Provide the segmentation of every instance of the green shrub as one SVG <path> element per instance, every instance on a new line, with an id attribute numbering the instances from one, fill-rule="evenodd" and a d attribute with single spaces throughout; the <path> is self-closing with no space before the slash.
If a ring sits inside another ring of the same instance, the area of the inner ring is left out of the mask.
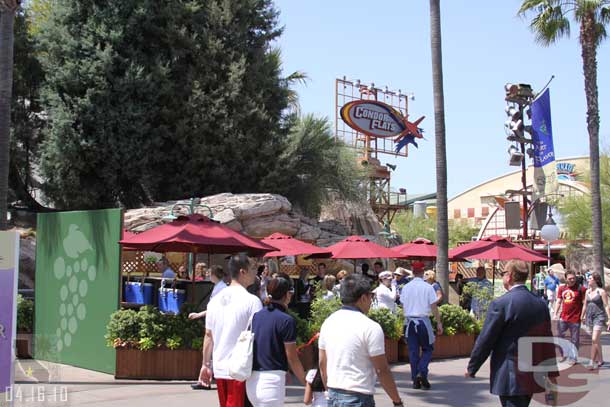
<path id="1" fill-rule="evenodd" d="M 389 309 L 385 308 L 374 308 L 369 311 L 368 317 L 379 324 L 384 332 L 384 336 L 389 339 L 395 340 L 399 339 L 402 333 L 402 327 L 403 323 L 400 314 L 396 314 L 392 313 Z"/>
<path id="2" fill-rule="evenodd" d="M 201 337 L 199 338 L 194 338 L 191 342 L 191 349 L 196 350 L 202 350 L 203 344 L 203 338 Z"/>
<path id="3" fill-rule="evenodd" d="M 24 298 L 21 294 L 17 294 L 17 332 L 24 333 L 33 333 L 34 315 L 34 304 L 31 300 Z"/>
<path id="4" fill-rule="evenodd" d="M 444 334 L 448 336 L 452 336 L 458 333 L 471 334 L 478 334 L 480 331 L 480 324 L 475 318 L 471 316 L 469 312 L 457 305 L 451 304 L 446 304 L 439 307 L 439 310 L 443 327 Z M 437 326 L 433 317 L 432 320 L 433 326 Z"/>
<path id="5" fill-rule="evenodd" d="M 291 310 L 287 310 L 288 314 L 295 319 L 296 323 L 297 337 L 296 343 L 299 345 L 307 343 L 311 337 L 310 324 L 308 321 L 302 318 L 295 312 Z"/>
<path id="6" fill-rule="evenodd" d="M 322 325 L 325 320 L 333 313 L 341 308 L 342 304 L 339 298 L 335 298 L 328 300 L 326 300 L 320 297 L 314 300 L 311 305 L 310 330 L 309 332 L 312 334 L 319 332 Z"/>
<path id="7" fill-rule="evenodd" d="M 139 338 L 149 338 L 156 344 L 162 343 L 165 339 L 171 335 L 169 331 L 168 320 L 158 309 L 149 305 L 141 307 L 137 313 L 139 324 Z"/>
<path id="8" fill-rule="evenodd" d="M 157 346 L 165 345 L 171 349 L 186 348 L 201 349 L 203 338 L 203 320 L 188 320 L 188 313 L 196 308 L 190 304 L 184 306 L 178 315 L 161 313 L 157 308 L 150 306 L 144 306 L 139 311 L 131 310 L 120 310 L 113 313 L 107 326 L 107 332 L 105 336 L 108 346 L 119 347 L 134 344 L 141 350 L 147 350 Z"/>
<path id="9" fill-rule="evenodd" d="M 463 291 L 462 296 L 470 296 L 471 300 L 476 300 L 478 303 L 478 307 L 480 311 L 480 315 L 475 316 L 480 319 L 478 320 L 484 321 L 486 318 L 488 308 L 491 302 L 494 298 L 494 291 L 493 287 L 481 287 L 478 283 L 474 282 L 468 282 L 464 287 Z"/>
<path id="10" fill-rule="evenodd" d="M 105 336 L 108 346 L 116 347 L 120 346 L 124 343 L 129 341 L 138 342 L 140 339 L 140 320 L 138 316 L 138 312 L 130 309 L 131 310 L 119 310 L 110 315 L 110 320 L 107 326 L 107 332 Z"/>
<path id="11" fill-rule="evenodd" d="M 180 348 L 182 345 L 182 338 L 181 338 L 177 335 L 173 335 L 173 336 L 167 339 L 166 344 L 167 348 L 174 350 Z"/>
<path id="12" fill-rule="evenodd" d="M 149 350 L 155 347 L 155 342 L 150 338 L 146 337 L 139 339 L 137 346 L 139 350 L 145 351 Z"/>

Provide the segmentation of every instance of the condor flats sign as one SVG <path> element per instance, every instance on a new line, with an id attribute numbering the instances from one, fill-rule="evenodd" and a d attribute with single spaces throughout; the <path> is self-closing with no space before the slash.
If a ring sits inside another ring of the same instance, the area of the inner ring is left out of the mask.
<path id="1" fill-rule="evenodd" d="M 396 110 L 390 106 L 384 103 L 370 100 L 357 100 L 345 104 L 341 109 L 340 113 L 343 120 L 351 127 L 357 131 L 373 137 L 396 137 L 405 131 L 402 115 Z"/>

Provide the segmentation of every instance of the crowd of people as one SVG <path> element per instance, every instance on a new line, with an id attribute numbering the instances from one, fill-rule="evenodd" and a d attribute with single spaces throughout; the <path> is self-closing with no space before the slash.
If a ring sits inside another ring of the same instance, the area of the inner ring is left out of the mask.
<path id="1" fill-rule="evenodd" d="M 209 276 L 215 284 L 211 299 L 205 312 L 190 314 L 189 318 L 206 317 L 202 367 L 197 388 L 209 387 L 214 377 L 221 406 L 284 406 L 287 372 L 291 372 L 304 387 L 303 403 L 316 406 L 374 406 L 375 387 L 377 380 L 395 406 L 401 406 L 402 402 L 385 356 L 384 335 L 380 325 L 366 316 L 371 307 L 387 308 L 396 313 L 400 304 L 404 318 L 404 335 L 409 351 L 412 385 L 414 389 L 430 390 L 429 369 L 436 335 L 442 335 L 443 329 L 438 307 L 446 298 L 432 271 L 421 262 L 413 262 L 409 270 L 398 267 L 394 272 L 383 270 L 383 263 L 375 263 L 372 270 L 364 263 L 359 274 L 342 270 L 334 275 L 326 273 L 326 265 L 320 262 L 312 278 L 304 270 L 296 279 L 282 273 L 271 273 L 267 265 L 255 265 L 244 255 L 235 255 L 229 260 L 227 276 L 220 267 L 210 269 Z M 491 356 L 490 391 L 499 396 L 502 406 L 528 406 L 533 394 L 544 390 L 530 374 L 514 375 L 517 343 L 522 336 L 552 336 L 550 316 L 558 316 L 558 335 L 568 332 L 573 346 L 565 358 L 570 365 L 577 362 L 581 322 L 592 334 L 592 344 L 589 368 L 594 369 L 604 364 L 599 339 L 609 320 L 608 298 L 598 273 L 590 273 L 585 284 L 579 284 L 576 273 L 565 271 L 565 285 L 550 271 L 535 276 L 530 291 L 525 285 L 530 272 L 525 262 L 511 260 L 504 269 L 501 280 L 507 293 L 487 304 L 481 303 L 475 295 L 460 303 L 477 317 L 485 311 L 487 316 L 464 375 L 473 378 L 487 358 Z M 343 306 L 327 318 L 320 329 L 318 341 L 319 354 L 313 370 L 305 371 L 299 359 L 296 344 L 296 321 L 286 311 L 291 308 L 300 315 L 308 317 L 315 290 L 321 290 L 319 297 L 325 299 L 339 298 Z M 253 333 L 252 373 L 246 381 L 235 380 L 228 372 L 231 352 L 243 331 L 248 329 Z M 467 283 L 473 283 L 477 290 L 494 292 L 484 267 L 479 267 L 473 280 L 456 275 L 456 289 L 459 293 Z M 537 352 L 538 359 L 545 360 L 554 358 L 555 348 L 551 345 Z M 556 373 L 550 372 L 548 376 L 551 380 Z M 433 327 L 430 316 L 437 322 Z"/>

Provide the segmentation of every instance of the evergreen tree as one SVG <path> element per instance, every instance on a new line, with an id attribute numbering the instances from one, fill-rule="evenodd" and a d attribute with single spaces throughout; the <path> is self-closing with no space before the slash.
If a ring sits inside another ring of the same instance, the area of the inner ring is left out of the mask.
<path id="1" fill-rule="evenodd" d="M 14 32 L 14 76 L 11 112 L 12 134 L 10 146 L 9 201 L 19 200 L 28 207 L 40 210 L 44 209 L 29 192 L 36 186 L 35 175 L 38 162 L 38 152 L 41 139 L 41 131 L 45 122 L 40 103 L 40 88 L 45 77 L 35 51 L 35 39 L 30 33 L 31 22 L 28 10 L 19 10 L 15 17 Z"/>
<path id="2" fill-rule="evenodd" d="M 43 95 L 49 122 L 43 149 L 41 169 L 46 181 L 46 192 L 60 208 L 95 208 L 122 205 L 133 207 L 152 200 L 163 200 L 228 191 L 235 192 L 258 191 L 268 174 L 273 172 L 291 121 L 284 113 L 288 105 L 289 89 L 281 74 L 279 54 L 270 48 L 270 43 L 282 33 L 277 27 L 277 14 L 270 0 L 180 0 L 169 2 L 154 0 L 97 1 L 93 0 L 53 0 L 53 7 L 41 23 L 40 38 L 41 59 L 47 75 Z"/>

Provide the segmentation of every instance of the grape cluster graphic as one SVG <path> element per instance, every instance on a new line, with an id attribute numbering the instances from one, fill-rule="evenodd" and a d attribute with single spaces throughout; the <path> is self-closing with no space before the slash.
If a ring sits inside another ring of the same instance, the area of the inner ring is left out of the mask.
<path id="1" fill-rule="evenodd" d="M 87 313 L 87 308 L 84 301 L 87 295 L 90 283 L 95 281 L 97 274 L 96 265 L 90 264 L 88 256 L 92 251 L 92 247 L 86 237 L 75 224 L 71 224 L 63 241 L 64 256 L 60 256 L 55 259 L 53 267 L 54 276 L 61 284 L 59 295 L 61 302 L 58 310 L 60 323 L 56 331 L 57 340 L 56 347 L 58 353 L 72 345 L 73 336 L 78 330 L 79 322 L 85 320 Z"/>

